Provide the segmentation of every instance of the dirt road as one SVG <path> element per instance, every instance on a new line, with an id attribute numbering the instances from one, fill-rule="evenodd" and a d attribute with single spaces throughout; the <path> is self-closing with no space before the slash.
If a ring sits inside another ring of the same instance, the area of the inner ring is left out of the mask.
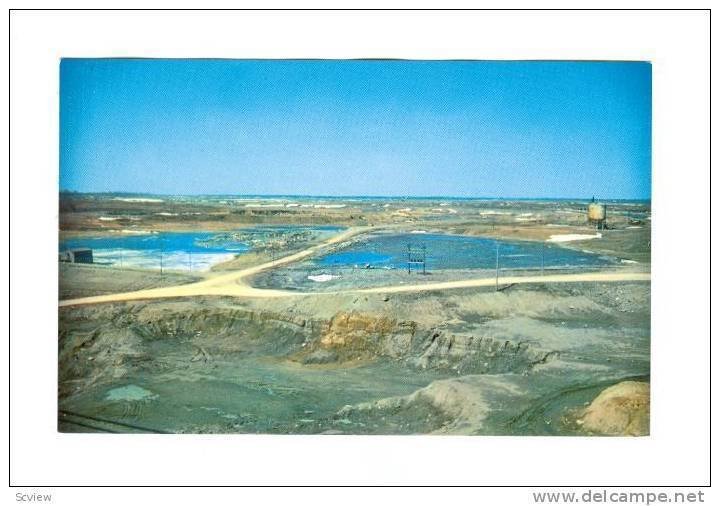
<path id="1" fill-rule="evenodd" d="M 520 276 L 500 277 L 497 282 L 501 286 L 517 284 L 544 283 L 600 282 L 650 281 L 650 273 L 614 271 L 616 272 L 600 272 L 569 274 L 562 274 L 539 276 Z M 426 291 L 492 286 L 496 284 L 495 278 L 477 278 L 465 280 L 409 285 L 403 285 L 352 290 L 349 292 L 368 293 L 392 293 Z"/>
<path id="2" fill-rule="evenodd" d="M 300 260 L 313 255 L 321 250 L 349 239 L 358 234 L 366 231 L 369 227 L 353 227 L 323 242 L 294 254 L 255 266 L 240 270 L 214 276 L 199 282 L 176 286 L 141 290 L 137 291 L 65 300 L 59 302 L 60 307 L 108 302 L 193 296 L 204 295 L 230 295 L 240 297 L 277 297 L 291 295 L 297 295 L 296 293 L 277 290 L 263 290 L 254 288 L 246 284 L 243 280 L 262 271 Z"/>
<path id="3" fill-rule="evenodd" d="M 348 230 L 324 242 L 294 254 L 253 267 L 213 277 L 196 283 L 137 291 L 65 300 L 59 302 L 60 307 L 124 301 L 213 295 L 222 296 L 267 298 L 330 295 L 349 293 L 391 293 L 428 291 L 493 286 L 496 282 L 495 278 L 482 278 L 454 281 L 348 290 L 332 292 L 305 292 L 254 288 L 245 283 L 245 279 L 262 271 L 299 260 L 313 255 L 317 252 L 367 230 L 366 226 L 348 229 Z M 502 277 L 497 281 L 501 285 L 539 283 L 606 282 L 650 281 L 650 274 L 643 272 L 614 271 L 572 274 L 560 274 L 540 276 Z"/>

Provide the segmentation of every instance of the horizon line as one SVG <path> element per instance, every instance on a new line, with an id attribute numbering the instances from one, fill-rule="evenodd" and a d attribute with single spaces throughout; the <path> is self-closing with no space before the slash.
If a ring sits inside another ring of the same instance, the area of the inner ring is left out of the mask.
<path id="1" fill-rule="evenodd" d="M 595 200 L 619 200 L 651 201 L 651 196 L 645 197 L 604 197 L 596 195 L 567 197 L 551 196 L 536 196 L 530 197 L 508 196 L 469 196 L 447 195 L 359 195 L 342 194 L 336 195 L 277 193 L 279 194 L 245 193 L 167 193 L 120 191 L 84 191 L 60 189 L 58 194 L 105 195 L 127 195 L 169 197 L 243 197 L 276 198 L 282 197 L 297 198 L 357 198 L 380 199 L 451 199 L 474 200 L 591 200 L 594 196 Z"/>

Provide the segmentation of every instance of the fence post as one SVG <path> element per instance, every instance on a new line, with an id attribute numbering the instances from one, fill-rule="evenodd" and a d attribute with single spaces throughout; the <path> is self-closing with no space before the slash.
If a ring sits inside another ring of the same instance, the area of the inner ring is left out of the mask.
<path id="1" fill-rule="evenodd" d="M 162 237 L 160 237 L 160 274 L 162 278 L 163 272 L 163 259 L 164 245 Z"/>
<path id="2" fill-rule="evenodd" d="M 499 243 L 496 239 L 496 291 L 500 290 L 499 289 Z"/>

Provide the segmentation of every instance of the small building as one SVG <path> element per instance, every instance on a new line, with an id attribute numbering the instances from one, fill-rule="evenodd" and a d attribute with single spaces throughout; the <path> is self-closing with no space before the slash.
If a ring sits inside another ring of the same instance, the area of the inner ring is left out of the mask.
<path id="1" fill-rule="evenodd" d="M 86 248 L 81 248 L 77 249 L 68 250 L 64 251 L 59 254 L 59 261 L 63 262 L 78 263 L 93 263 L 93 256 L 92 249 Z"/>

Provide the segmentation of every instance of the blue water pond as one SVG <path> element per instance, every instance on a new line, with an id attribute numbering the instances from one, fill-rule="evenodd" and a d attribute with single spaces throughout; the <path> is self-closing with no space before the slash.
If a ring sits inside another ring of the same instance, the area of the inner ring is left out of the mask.
<path id="1" fill-rule="evenodd" d="M 493 239 L 478 237 L 438 234 L 378 234 L 316 259 L 315 263 L 323 266 L 397 268 L 406 268 L 408 259 L 408 246 L 410 246 L 413 256 L 421 256 L 424 248 L 427 269 L 472 269 L 495 268 L 498 254 L 500 267 L 506 269 L 538 268 L 542 265 L 549 268 L 601 266 L 614 263 L 615 259 L 605 256 L 570 249 L 546 243 L 523 241 L 497 241 Z"/>
<path id="2" fill-rule="evenodd" d="M 236 255 L 250 250 L 251 246 L 244 242 L 232 240 L 232 234 L 223 232 L 194 232 L 125 233 L 109 236 L 72 238 L 62 241 L 59 245 L 60 251 L 79 248 L 89 248 L 93 250 L 94 263 L 154 270 L 159 270 L 161 266 L 166 270 L 197 271 L 206 270 L 215 264 L 232 258 Z M 325 235 L 332 235 L 343 228 L 332 226 L 268 226 L 242 230 L 246 234 L 272 232 L 291 232 L 297 230 L 312 230 L 321 238 Z"/>

